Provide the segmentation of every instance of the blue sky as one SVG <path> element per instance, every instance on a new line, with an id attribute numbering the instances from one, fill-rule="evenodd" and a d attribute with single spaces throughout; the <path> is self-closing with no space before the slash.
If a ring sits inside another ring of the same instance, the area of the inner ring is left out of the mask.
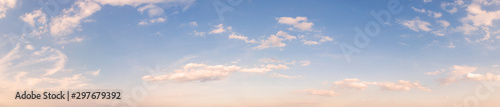
<path id="1" fill-rule="evenodd" d="M 308 107 L 313 106 L 327 107 L 336 106 L 363 107 L 367 106 L 402 107 L 423 106 L 436 107 L 472 104 L 478 104 L 482 107 L 496 107 L 500 94 L 493 90 L 483 91 L 487 97 L 475 94 L 478 88 L 492 86 L 481 84 L 485 81 L 499 87 L 500 73 L 498 54 L 500 35 L 500 0 L 451 0 L 447 1 L 425 0 L 410 0 L 333 1 L 329 0 L 304 1 L 210 0 L 79 0 L 75 1 L 53 0 L 30 1 L 22 0 L 0 0 L 0 82 L 2 86 L 0 90 L 0 106 L 22 106 L 41 105 L 37 102 L 14 100 L 9 97 L 19 90 L 120 89 L 125 93 L 125 100 L 113 101 L 104 101 L 84 106 L 112 106 L 116 104 L 132 106 L 300 106 Z M 74 102 L 95 102 L 90 100 L 69 102 L 55 101 L 40 101 L 46 106 L 81 106 Z M 388 22 L 382 23 L 371 12 L 382 14 L 381 19 Z M 355 31 L 358 27 L 365 36 Z M 373 37 L 369 31 L 377 32 Z M 146 93 L 139 95 L 137 90 Z"/>

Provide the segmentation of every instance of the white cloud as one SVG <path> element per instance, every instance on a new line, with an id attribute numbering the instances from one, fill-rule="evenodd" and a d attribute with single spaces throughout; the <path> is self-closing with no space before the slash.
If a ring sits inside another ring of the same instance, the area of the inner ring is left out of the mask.
<path id="1" fill-rule="evenodd" d="M 437 23 L 438 23 L 444 28 L 446 28 L 451 25 L 450 24 L 448 21 L 444 20 L 438 20 Z"/>
<path id="2" fill-rule="evenodd" d="M 429 17 L 430 16 L 436 18 L 440 18 L 442 15 L 442 13 L 438 12 L 436 12 L 424 9 L 420 9 L 413 7 L 412 8 L 413 10 L 420 13 L 427 13 Z"/>
<path id="3" fill-rule="evenodd" d="M 256 43 L 258 42 L 254 40 L 256 39 L 253 39 L 249 40 L 248 37 L 241 35 L 237 35 L 234 33 L 232 33 L 229 35 L 229 39 L 237 39 L 245 41 L 245 43 Z"/>
<path id="4" fill-rule="evenodd" d="M 29 32 L 32 35 L 40 35 L 46 33 L 48 30 L 47 20 L 47 15 L 43 12 L 40 10 L 34 10 L 33 12 L 29 13 L 25 13 L 24 15 L 20 16 L 20 19 L 27 23 L 32 27 L 33 27 L 33 31 Z"/>
<path id="5" fill-rule="evenodd" d="M 301 76 L 300 75 L 296 76 L 292 76 L 284 75 L 276 73 L 273 73 L 267 76 L 271 77 L 282 78 L 300 78 Z"/>
<path id="6" fill-rule="evenodd" d="M 289 69 L 289 67 L 285 65 L 281 64 L 276 65 L 272 64 L 268 64 L 266 65 L 261 65 L 261 67 L 264 67 L 270 69 L 279 69 L 277 70 Z"/>
<path id="7" fill-rule="evenodd" d="M 274 58 L 267 58 L 263 59 L 260 59 L 259 62 L 266 63 L 277 63 L 284 62 L 279 60 L 280 59 Z"/>
<path id="8" fill-rule="evenodd" d="M 449 68 L 451 72 L 448 73 L 448 77 L 440 79 L 438 79 L 439 83 L 440 81 L 442 85 L 447 85 L 460 81 L 482 81 L 486 80 L 491 81 L 500 81 L 500 75 L 497 75 L 489 73 L 484 74 L 474 73 L 478 68 L 476 67 L 472 67 L 465 65 L 464 66 L 454 65 L 454 66 Z"/>
<path id="9" fill-rule="evenodd" d="M 282 31 L 278 31 L 276 35 L 272 35 L 267 38 L 267 39 L 259 41 L 262 43 L 258 46 L 254 47 L 254 49 L 263 49 L 273 47 L 284 47 L 287 45 L 281 41 L 288 40 L 296 39 L 296 37 L 294 36 L 292 36 L 287 33 Z"/>
<path id="10" fill-rule="evenodd" d="M 413 88 L 416 88 L 425 91 L 431 91 L 431 90 L 427 88 L 422 86 L 418 83 L 417 82 L 413 82 L 402 80 L 397 81 L 399 82 L 372 82 L 360 81 L 360 80 L 356 78 L 351 78 L 353 79 L 345 79 L 341 81 L 335 81 L 334 84 L 340 88 L 347 89 L 355 89 L 362 90 L 366 89 L 369 85 L 372 85 L 379 86 L 381 89 L 391 91 L 409 91 Z"/>
<path id="11" fill-rule="evenodd" d="M 409 28 L 414 31 L 418 32 L 421 31 L 425 31 L 427 32 L 433 30 L 428 27 L 431 25 L 429 22 L 424 21 L 420 20 L 417 16 L 417 18 L 415 18 L 411 20 L 404 20 L 399 23 Z"/>
<path id="12" fill-rule="evenodd" d="M 24 14 L 25 15 L 20 16 L 21 19 L 25 22 L 32 26 L 35 26 L 35 22 L 36 23 L 46 24 L 47 22 L 46 14 L 40 10 L 34 10 L 33 12 Z"/>
<path id="13" fill-rule="evenodd" d="M 199 32 L 195 30 L 194 32 L 193 30 L 194 34 L 194 35 L 203 37 L 204 36 L 206 35 L 206 32 Z"/>
<path id="14" fill-rule="evenodd" d="M 431 90 L 427 88 L 420 85 L 419 83 L 402 80 L 399 80 L 399 81 L 395 83 L 389 82 L 380 82 L 374 83 L 377 85 L 381 87 L 382 89 L 392 91 L 408 91 L 412 89 L 412 88 L 416 88 L 425 91 L 431 91 Z"/>
<path id="15" fill-rule="evenodd" d="M 455 66 L 451 67 L 450 68 L 451 72 L 447 74 L 450 75 L 446 78 L 438 80 L 444 85 L 448 85 L 448 84 L 456 82 L 458 77 L 459 77 L 466 74 L 473 72 L 477 70 L 477 67 L 470 67 L 466 65 L 464 66 L 453 65 Z"/>
<path id="16" fill-rule="evenodd" d="M 463 0 L 456 0 L 452 3 L 448 3 L 442 2 L 440 6 L 441 6 L 442 9 L 452 14 L 456 13 L 458 11 L 457 6 L 462 6 L 464 4 Z M 451 5 L 451 9 L 450 7 Z"/>
<path id="17" fill-rule="evenodd" d="M 223 24 L 219 24 L 219 25 L 212 26 L 215 28 L 211 29 L 213 30 L 208 33 L 210 34 L 215 34 L 222 33 L 226 32 L 226 28 L 225 30 Z M 227 28 L 230 29 L 230 27 Z"/>
<path id="18" fill-rule="evenodd" d="M 422 0 L 426 3 L 432 2 L 432 0 Z"/>
<path id="19" fill-rule="evenodd" d="M 497 20 L 500 20 L 500 10 L 491 11 L 485 10 L 483 10 L 483 6 L 493 5 L 491 4 L 499 5 L 500 3 L 495 2 L 493 1 L 491 2 L 476 0 L 466 7 L 467 15 L 467 16 L 460 19 L 461 23 L 462 21 L 462 26 L 458 26 L 455 30 L 461 31 L 468 35 L 470 35 L 479 30 L 482 29 L 484 33 L 484 37 L 480 39 L 477 39 L 476 42 L 479 42 L 489 40 L 491 36 L 490 33 L 489 29 L 494 27 L 494 23 L 493 22 Z"/>
<path id="20" fill-rule="evenodd" d="M 309 61 L 299 61 L 300 64 L 301 62 L 301 66 L 308 66 L 312 63 Z"/>
<path id="21" fill-rule="evenodd" d="M 25 49 L 30 50 L 34 50 L 34 47 L 32 45 L 28 44 L 25 46 Z"/>
<path id="22" fill-rule="evenodd" d="M 465 79 L 467 80 L 480 81 L 500 81 L 500 75 L 495 75 L 490 73 L 482 74 L 468 73 L 465 75 Z"/>
<path id="23" fill-rule="evenodd" d="M 161 16 L 164 12 L 164 10 L 160 7 L 156 5 L 152 4 L 149 4 L 138 8 L 137 11 L 141 12 L 141 14 L 145 11 L 147 11 L 149 15 L 149 17 Z"/>
<path id="24" fill-rule="evenodd" d="M 101 69 L 98 70 L 90 72 L 89 73 L 93 76 L 98 76 L 100 74 L 101 70 Z"/>
<path id="25" fill-rule="evenodd" d="M 128 5 L 136 7 L 142 4 L 148 4 L 138 9 L 139 12 L 148 11 L 149 16 L 157 16 L 162 14 L 164 10 L 151 4 L 162 3 L 169 6 L 185 6 L 184 10 L 190 7 L 194 2 L 194 0 L 118 0 L 120 1 L 112 0 L 86 0 L 84 1 L 76 1 L 71 8 L 65 9 L 63 10 L 61 15 L 53 17 L 50 24 L 50 34 L 57 36 L 62 36 L 67 35 L 73 33 L 75 29 L 80 29 L 82 20 L 89 17 L 96 12 L 101 10 L 101 5 L 121 6 Z M 139 25 L 145 25 L 164 22 L 166 21 L 166 16 L 156 18 L 143 20 L 137 24 Z"/>
<path id="26" fill-rule="evenodd" d="M 188 7 L 194 3 L 196 1 L 194 0 L 94 0 L 94 1 L 99 3 L 103 5 L 121 6 L 128 5 L 136 7 L 142 4 L 156 4 L 161 3 L 175 5 L 187 6 Z"/>
<path id="27" fill-rule="evenodd" d="M 166 18 L 160 17 L 159 18 L 149 19 L 150 20 L 146 19 L 145 19 L 139 22 L 138 25 L 147 25 L 157 23 L 162 23 L 166 21 Z"/>
<path id="28" fill-rule="evenodd" d="M 314 95 L 325 96 L 331 97 L 336 96 L 341 94 L 339 93 L 334 90 L 327 90 L 311 89 L 307 89 L 303 90 L 294 91 L 292 92 L 299 93 L 303 93 L 311 95 Z"/>
<path id="29" fill-rule="evenodd" d="M 300 35 L 299 37 L 303 43 L 303 44 L 308 45 L 318 45 L 324 42 L 334 41 L 333 40 L 333 38 L 326 36 L 322 36 L 318 35 L 314 36 L 321 39 L 318 41 L 308 40 L 304 39 L 304 35 Z"/>
<path id="30" fill-rule="evenodd" d="M 83 41 L 85 39 L 82 37 L 75 37 L 75 38 L 67 40 L 68 39 L 62 38 L 55 43 L 57 44 L 62 44 L 75 43 L 79 43 Z"/>
<path id="31" fill-rule="evenodd" d="M 473 26 L 469 24 L 463 23 L 463 25 L 462 26 L 458 26 L 456 29 L 456 30 L 464 32 L 464 34 L 469 35 L 470 35 L 475 31 L 480 30 L 478 28 Z"/>
<path id="32" fill-rule="evenodd" d="M 303 44 L 308 45 L 319 45 L 320 43 L 316 41 L 308 40 L 302 39 L 301 42 L 302 40 Z"/>
<path id="33" fill-rule="evenodd" d="M 220 80 L 234 72 L 235 72 L 241 69 L 242 68 L 234 65 L 229 66 L 219 65 L 209 65 L 193 63 L 189 63 L 184 66 L 183 69 L 175 69 L 174 73 L 163 75 L 157 76 L 153 76 L 149 75 L 142 77 L 142 79 L 150 81 L 171 80 L 177 81 L 179 82 L 200 81 L 202 82 L 207 81 Z"/>
<path id="34" fill-rule="evenodd" d="M 268 72 L 273 70 L 269 68 L 245 68 L 240 70 L 242 72 L 248 72 L 259 73 L 263 73 Z"/>
<path id="35" fill-rule="evenodd" d="M 6 16 L 5 13 L 6 13 L 8 9 L 10 9 L 14 8 L 17 1 L 18 0 L 0 0 L 0 19 L 5 17 Z"/>
<path id="36" fill-rule="evenodd" d="M 437 75 L 445 71 L 444 69 L 440 70 L 437 70 L 433 72 L 427 72 L 423 74 L 430 75 Z"/>
<path id="37" fill-rule="evenodd" d="M 52 62 L 55 64 L 51 67 L 53 68 L 49 68 L 45 69 L 46 73 L 42 75 L 45 76 L 51 75 L 59 71 L 63 70 L 67 60 L 67 56 L 60 51 L 56 49 L 49 47 L 42 47 L 42 49 L 33 53 L 33 56 L 38 57 L 42 57 L 39 59 L 31 59 L 23 63 L 20 64 L 25 65 L 30 65 L 35 63 L 46 62 Z"/>
<path id="38" fill-rule="evenodd" d="M 466 10 L 467 10 L 468 14 L 466 17 L 462 18 L 462 21 L 465 23 L 470 22 L 475 26 L 492 26 L 492 22 L 495 20 L 496 20 L 500 19 L 500 10 L 494 11 L 489 11 L 483 10 L 481 9 L 481 5 L 476 3 L 472 3 L 474 4 L 469 5 Z"/>
<path id="39" fill-rule="evenodd" d="M 276 18 L 277 21 L 278 19 L 278 23 L 283 24 L 292 25 L 294 27 L 299 29 L 303 31 L 310 31 L 313 29 L 311 29 L 314 24 L 311 22 L 306 21 L 309 19 L 306 17 L 298 17 L 294 18 L 290 17 L 279 17 L 281 18 Z"/>
<path id="40" fill-rule="evenodd" d="M 89 81 L 81 74 L 70 74 L 69 76 L 65 74 L 52 75 L 60 71 L 64 70 L 67 59 L 66 55 L 60 51 L 56 49 L 49 47 L 43 47 L 33 52 L 32 49 L 27 48 L 25 50 L 18 44 L 15 48 L 11 50 L 4 56 L 0 58 L 0 75 L 3 75 L 0 78 L 0 84 L 9 84 L 10 89 L 13 91 L 17 89 L 26 88 L 49 88 L 53 89 L 72 88 L 78 88 L 83 86 L 90 85 L 85 81 Z M 3 76 L 8 77 L 14 77 L 12 78 L 3 78 Z M 26 47 L 31 47 L 27 45 Z"/>
<path id="41" fill-rule="evenodd" d="M 74 29 L 78 29 L 81 25 L 80 24 L 82 20 L 90 16 L 101 9 L 100 5 L 94 2 L 90 1 L 76 1 L 71 8 L 63 10 L 61 15 L 52 18 L 50 25 L 50 33 L 55 36 L 62 36 L 73 33 Z"/>
<path id="42" fill-rule="evenodd" d="M 415 11 L 421 13 L 426 13 L 427 11 L 426 10 L 422 8 L 423 9 L 414 8 L 416 7 L 410 7 Z"/>
<path id="43" fill-rule="evenodd" d="M 451 42 L 448 46 L 445 47 L 450 48 L 455 48 L 457 46 L 453 45 L 455 44 Z"/>
<path id="44" fill-rule="evenodd" d="M 357 78 L 353 78 L 351 79 L 346 79 L 339 81 L 335 81 L 334 84 L 339 87 L 341 88 L 352 89 L 357 89 L 362 90 L 366 89 L 368 85 L 367 86 L 366 82 L 362 82 L 358 79 Z"/>
<path id="45" fill-rule="evenodd" d="M 324 42 L 333 41 L 333 38 L 326 36 L 320 36 L 320 38 L 321 38 L 319 42 Z"/>

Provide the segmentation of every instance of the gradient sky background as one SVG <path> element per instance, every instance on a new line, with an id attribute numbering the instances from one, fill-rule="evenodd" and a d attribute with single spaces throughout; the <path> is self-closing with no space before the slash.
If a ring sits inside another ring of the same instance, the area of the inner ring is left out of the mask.
<path id="1" fill-rule="evenodd" d="M 500 0 L 448 0 L 444 1 L 432 0 L 347 0 L 343 1 L 325 0 L 310 1 L 288 0 L 125 0 L 118 1 L 108 0 L 79 0 L 75 1 L 57 0 L 0 0 L 0 106 L 95 106 L 186 107 L 229 107 L 233 106 L 268 107 L 280 106 L 287 107 L 427 107 L 462 107 L 466 104 L 483 107 L 499 107 L 500 93 L 496 87 L 487 90 L 486 86 L 499 86 L 500 76 L 499 42 L 500 38 Z M 14 100 L 15 93 L 22 90 L 49 91 L 63 91 L 73 89 L 118 89 L 124 92 L 124 100 L 73 100 L 69 102 L 60 100 Z M 365 26 L 371 23 L 380 26 L 378 35 L 374 37 L 366 36 L 370 41 L 363 48 L 355 45 L 356 27 L 365 32 Z M 379 23 L 370 11 L 391 13 L 389 23 Z M 347 44 L 360 51 L 346 58 L 343 44 Z M 402 9 L 400 12 L 389 12 L 391 3 Z M 480 82 L 486 81 L 491 85 L 485 85 Z"/>

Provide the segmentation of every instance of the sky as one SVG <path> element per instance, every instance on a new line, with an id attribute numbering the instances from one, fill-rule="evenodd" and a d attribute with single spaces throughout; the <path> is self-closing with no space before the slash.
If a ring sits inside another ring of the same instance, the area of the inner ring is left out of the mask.
<path id="1" fill-rule="evenodd" d="M 500 0 L 354 0 L 312 0 L 306 1 L 290 0 L 76 0 L 0 0 L 0 106 L 7 107 L 46 106 L 61 107 L 71 106 L 126 107 L 313 107 L 500 107 L 500 57 Z M 14 100 L 17 91 L 54 91 L 74 91 L 117 90 L 123 93 L 123 100 Z"/>

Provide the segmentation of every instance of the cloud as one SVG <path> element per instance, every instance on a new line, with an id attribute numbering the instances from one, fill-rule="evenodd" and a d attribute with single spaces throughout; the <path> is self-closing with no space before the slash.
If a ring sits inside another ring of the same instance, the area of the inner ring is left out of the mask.
<path id="1" fill-rule="evenodd" d="M 333 41 L 334 39 L 330 37 L 326 36 L 317 35 L 313 37 L 320 38 L 320 40 L 318 41 L 310 40 L 306 40 L 304 35 L 300 35 L 299 38 L 304 43 L 302 44 L 309 45 L 318 45 L 324 42 L 326 42 Z"/>
<path id="2" fill-rule="evenodd" d="M 18 18 L 29 24 L 33 31 L 29 32 L 31 34 L 29 35 L 34 35 L 39 36 L 37 35 L 45 34 L 48 30 L 47 20 L 47 15 L 43 12 L 40 10 L 34 10 L 34 11 L 30 13 L 26 13 Z"/>
<path id="3" fill-rule="evenodd" d="M 432 0 L 422 0 L 426 3 L 432 2 Z"/>
<path id="4" fill-rule="evenodd" d="M 150 4 L 143 6 L 138 8 L 137 11 L 141 12 L 142 15 L 144 11 L 148 11 L 147 12 L 149 15 L 149 17 L 161 16 L 164 12 L 164 10 L 160 7 L 156 5 Z"/>
<path id="5" fill-rule="evenodd" d="M 281 18 L 276 18 L 277 21 L 278 19 L 278 23 L 283 24 L 291 25 L 295 28 L 299 29 L 303 31 L 310 31 L 313 29 L 311 29 L 314 24 L 312 22 L 308 22 L 308 18 L 306 17 L 298 17 L 294 18 L 290 17 L 279 17 Z"/>
<path id="6" fill-rule="evenodd" d="M 101 6 L 98 4 L 94 2 L 90 1 L 76 1 L 71 8 L 63 10 L 61 15 L 52 18 L 50 25 L 50 33 L 55 36 L 62 36 L 73 33 L 74 29 L 80 28 L 81 26 L 80 24 L 82 20 L 90 16 L 94 13 L 100 10 L 101 10 Z"/>
<path id="7" fill-rule="evenodd" d="M 275 35 L 270 35 L 267 39 L 263 40 L 260 41 L 260 45 L 259 45 L 253 48 L 256 49 L 263 49 L 273 47 L 284 47 L 287 45 L 281 41 L 296 39 L 296 37 L 294 36 L 292 36 L 287 33 L 282 31 L 278 31 Z"/>
<path id="8" fill-rule="evenodd" d="M 194 3 L 194 0 L 118 0 L 120 1 L 112 0 L 85 0 L 83 1 L 76 1 L 70 8 L 64 9 L 60 15 L 53 17 L 50 23 L 50 33 L 55 36 L 62 36 L 67 35 L 73 33 L 75 29 L 80 29 L 81 27 L 82 20 L 86 19 L 92 15 L 96 12 L 101 10 L 101 5 L 121 6 L 128 5 L 136 7 L 142 4 L 149 4 L 138 8 L 138 11 L 142 12 L 147 11 L 150 17 L 162 15 L 163 11 L 164 10 L 152 4 L 163 3 L 170 6 L 185 6 L 184 10 Z M 166 21 L 166 16 L 157 17 L 157 18 L 141 20 L 137 25 L 145 25 L 164 22 Z"/>
<path id="9" fill-rule="evenodd" d="M 158 18 L 150 19 L 146 19 L 142 20 L 137 24 L 139 25 L 147 25 L 157 23 L 162 23 L 166 21 L 166 18 L 160 17 Z"/>
<path id="10" fill-rule="evenodd" d="M 219 25 L 212 26 L 215 28 L 211 29 L 213 30 L 208 33 L 210 34 L 217 34 L 226 32 L 228 30 L 224 29 L 224 28 L 223 24 L 219 24 Z M 228 27 L 228 29 L 231 29 L 231 27 Z"/>
<path id="11" fill-rule="evenodd" d="M 469 22 L 473 24 L 471 25 L 478 26 L 492 26 L 492 22 L 495 20 L 496 20 L 500 19 L 500 10 L 494 11 L 490 11 L 482 10 L 481 4 L 478 3 L 478 1 L 476 1 L 474 2 L 468 6 L 467 5 L 467 9 L 466 9 L 468 13 L 466 17 L 462 18 L 462 22 L 466 23 Z"/>
<path id="12" fill-rule="evenodd" d="M 298 93 L 304 93 L 309 95 L 313 95 L 324 96 L 331 97 L 336 96 L 341 94 L 339 93 L 334 90 L 327 90 L 311 89 L 306 89 L 304 90 L 293 91 L 293 92 Z"/>
<path id="13" fill-rule="evenodd" d="M 360 81 L 359 79 L 355 78 L 349 78 L 351 79 L 346 79 L 339 81 L 335 81 L 334 84 L 338 87 L 342 89 L 353 89 L 362 90 L 366 89 L 369 85 L 374 85 L 379 87 L 384 90 L 393 91 L 409 91 L 413 88 L 416 88 L 425 91 L 431 91 L 431 90 L 427 88 L 422 86 L 418 83 L 416 82 L 412 82 L 404 80 L 400 80 L 397 82 L 372 82 Z"/>
<path id="14" fill-rule="evenodd" d="M 200 82 L 220 80 L 236 72 L 257 73 L 266 73 L 275 70 L 286 70 L 290 68 L 286 65 L 294 64 L 295 62 L 289 63 L 285 61 L 279 61 L 276 59 L 262 59 L 258 62 L 278 62 L 281 64 L 263 64 L 258 67 L 244 67 L 233 65 L 209 65 L 197 63 L 189 63 L 183 66 L 182 69 L 175 69 L 174 72 L 165 74 L 157 75 L 147 75 L 142 77 L 143 80 L 152 81 L 172 80 L 174 81 L 181 82 L 202 81 Z M 301 76 L 288 76 L 284 75 L 270 74 L 270 76 L 288 78 L 299 77 Z M 232 64 L 237 63 L 236 61 Z"/>
<path id="15" fill-rule="evenodd" d="M 276 73 L 273 73 L 267 76 L 271 77 L 282 78 L 300 78 L 301 76 L 300 75 L 296 76 L 292 76 L 284 75 Z"/>
<path id="16" fill-rule="evenodd" d="M 199 81 L 204 82 L 204 81 L 208 81 L 219 80 L 227 76 L 232 73 L 237 71 L 241 69 L 242 68 L 234 65 L 229 66 L 219 65 L 209 65 L 193 63 L 189 63 L 189 64 L 184 65 L 183 69 L 176 69 L 174 72 L 176 73 L 166 74 L 168 75 L 153 76 L 149 75 L 142 77 L 142 79 L 150 81 L 171 80 L 177 81 L 180 82 Z"/>
<path id="17" fill-rule="evenodd" d="M 448 21 L 444 20 L 438 20 L 437 23 L 438 23 L 444 28 L 446 28 L 451 25 L 450 24 Z"/>
<path id="18" fill-rule="evenodd" d="M 319 42 L 324 42 L 333 41 L 333 38 L 326 36 L 318 36 L 321 38 Z"/>
<path id="19" fill-rule="evenodd" d="M 86 38 L 82 37 L 75 37 L 75 38 L 67 40 L 68 39 L 62 38 L 55 43 L 57 44 L 61 44 L 76 43 L 80 43 L 81 42 Z"/>
<path id="20" fill-rule="evenodd" d="M 199 32 L 195 30 L 194 32 L 193 30 L 194 35 L 203 37 L 204 36 L 206 35 L 206 32 Z"/>
<path id="21" fill-rule="evenodd" d="M 258 60 L 259 62 L 266 63 L 277 63 L 284 62 L 279 60 L 280 59 L 274 58 L 266 58 Z"/>
<path id="22" fill-rule="evenodd" d="M 339 81 L 335 81 L 334 84 L 339 87 L 341 88 L 350 89 L 357 89 L 362 90 L 366 89 L 368 85 L 367 86 L 366 82 L 362 82 L 358 79 L 356 78 L 352 78 L 350 79 L 346 79 Z"/>
<path id="23" fill-rule="evenodd" d="M 268 72 L 273 70 L 269 68 L 245 68 L 240 70 L 242 72 L 248 72 L 259 73 L 263 73 Z"/>
<path id="24" fill-rule="evenodd" d="M 413 7 L 412 8 L 413 10 L 420 13 L 427 13 L 429 17 L 430 16 L 436 18 L 440 18 L 442 15 L 442 13 L 438 12 L 436 12 L 424 9 L 420 9 Z"/>
<path id="25" fill-rule="evenodd" d="M 476 42 L 479 42 L 489 40 L 491 36 L 490 33 L 490 28 L 494 28 L 494 24 L 493 22 L 497 20 L 500 20 L 500 10 L 490 11 L 486 10 L 482 10 L 484 6 L 495 5 L 500 5 L 500 2 L 491 1 L 491 2 L 484 1 L 480 0 L 474 0 L 470 5 L 466 6 L 467 16 L 460 19 L 460 22 L 462 22 L 462 26 L 457 26 L 456 30 L 464 32 L 466 35 L 470 35 L 477 31 L 481 29 L 484 34 L 483 38 L 476 40 Z M 468 38 L 466 37 L 466 39 L 470 39 Z"/>
<path id="26" fill-rule="evenodd" d="M 400 24 L 405 26 L 412 30 L 417 32 L 421 31 L 425 31 L 427 32 L 433 30 L 428 27 L 431 25 L 429 22 L 424 21 L 420 20 L 417 16 L 417 18 L 415 18 L 411 20 L 404 20 L 400 22 Z"/>
<path id="27" fill-rule="evenodd" d="M 445 71 L 444 69 L 440 70 L 437 70 L 433 72 L 427 72 L 423 74 L 430 75 L 437 75 Z"/>
<path id="28" fill-rule="evenodd" d="M 101 70 L 102 69 L 98 69 L 98 70 L 90 72 L 89 73 L 93 76 L 98 76 L 100 74 Z"/>
<path id="29" fill-rule="evenodd" d="M 412 89 L 410 88 L 416 88 L 425 91 L 431 91 L 431 90 L 427 88 L 420 85 L 419 83 L 402 80 L 399 80 L 399 81 L 395 83 L 389 82 L 380 82 L 374 83 L 379 86 L 383 89 L 385 90 L 396 91 L 408 91 Z"/>
<path id="30" fill-rule="evenodd" d="M 457 12 L 458 11 L 457 6 L 460 6 L 464 4 L 463 0 L 456 0 L 452 3 L 448 3 L 442 2 L 440 6 L 442 9 L 450 13 L 451 14 L 453 14 Z M 450 7 L 451 5 L 451 9 Z"/>
<path id="31" fill-rule="evenodd" d="M 235 33 L 231 33 L 229 36 L 229 39 L 237 39 L 245 41 L 245 43 L 258 43 L 254 40 L 256 39 L 253 39 L 249 40 L 248 37 L 241 35 L 236 35 Z"/>
<path id="32" fill-rule="evenodd" d="M 484 80 L 491 81 L 500 81 L 500 75 L 496 75 L 489 73 L 484 74 L 474 73 L 473 72 L 477 71 L 478 68 L 476 67 L 472 67 L 465 65 L 462 66 L 456 65 L 453 66 L 448 69 L 452 72 L 447 73 L 448 77 L 439 79 L 436 81 L 438 81 L 443 85 L 448 85 L 452 83 L 455 83 L 459 81 L 486 81 Z"/>
<path id="33" fill-rule="evenodd" d="M 453 45 L 455 44 L 451 42 L 448 46 L 445 47 L 450 48 L 455 48 L 457 46 Z"/>
<path id="34" fill-rule="evenodd" d="M 39 50 L 27 48 L 19 48 L 22 46 L 19 44 L 3 56 L 0 56 L 0 84 L 5 84 L 9 86 L 9 90 L 14 91 L 17 89 L 26 88 L 49 88 L 53 89 L 72 88 L 76 88 L 91 85 L 87 83 L 88 79 L 84 75 L 80 74 L 66 74 L 68 73 L 53 75 L 60 71 L 64 70 L 67 59 L 66 55 L 60 51 L 56 49 L 49 47 L 35 48 Z M 24 47 L 32 47 L 31 45 L 27 45 Z"/>
<path id="35" fill-rule="evenodd" d="M 301 66 L 308 66 L 312 63 L 309 61 L 299 61 L 300 64 L 301 62 Z"/>
<path id="36" fill-rule="evenodd" d="M 302 40 L 303 44 L 308 45 L 319 45 L 320 43 L 316 41 L 308 40 L 302 39 L 301 42 Z"/>
<path id="37" fill-rule="evenodd" d="M 173 5 L 177 5 L 186 6 L 185 8 L 187 8 L 195 2 L 195 0 L 94 0 L 94 1 L 99 3 L 103 5 L 121 6 L 129 5 L 132 6 L 136 7 L 142 4 L 156 4 L 161 3 Z"/>
<path id="38" fill-rule="evenodd" d="M 272 64 L 268 64 L 266 65 L 261 65 L 261 67 L 263 67 L 271 69 L 279 69 L 277 70 L 289 69 L 289 67 L 285 65 L 281 64 L 276 65 Z"/>
<path id="39" fill-rule="evenodd" d="M 8 9 L 10 9 L 14 8 L 17 1 L 18 0 L 0 0 L 0 19 L 5 17 L 6 16 L 5 13 L 6 13 Z"/>
<path id="40" fill-rule="evenodd" d="M 467 80 L 480 81 L 500 81 L 500 75 L 496 75 L 489 73 L 483 74 L 469 73 L 465 75 L 465 79 Z"/>

